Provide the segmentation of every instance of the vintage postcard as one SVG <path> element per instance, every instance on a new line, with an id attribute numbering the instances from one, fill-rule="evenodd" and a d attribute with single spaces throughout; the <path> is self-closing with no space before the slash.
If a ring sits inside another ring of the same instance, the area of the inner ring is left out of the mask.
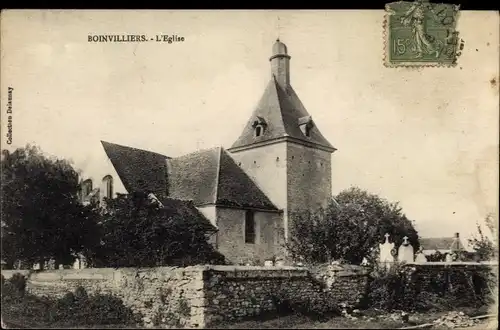
<path id="1" fill-rule="evenodd" d="M 462 10 L 459 5 L 418 0 L 393 2 L 378 10 L 260 11 L 4 10 L 1 14 L 1 201 L 2 327 L 11 328 L 206 328 L 210 327 L 287 328 L 497 328 L 499 157 L 499 12 Z"/>

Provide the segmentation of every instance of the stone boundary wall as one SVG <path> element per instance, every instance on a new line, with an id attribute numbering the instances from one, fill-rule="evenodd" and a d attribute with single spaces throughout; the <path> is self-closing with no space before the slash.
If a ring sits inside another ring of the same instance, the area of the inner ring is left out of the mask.
<path id="1" fill-rule="evenodd" d="M 261 314 L 275 311 L 276 307 L 273 301 L 273 295 L 280 292 L 292 297 L 328 297 L 317 294 L 328 290 L 338 303 L 355 304 L 366 292 L 368 280 L 367 270 L 361 266 L 339 265 L 325 265 L 310 269 L 301 267 L 223 266 L 198 266 L 182 268 L 164 267 L 139 269 L 129 268 L 95 268 L 34 271 L 22 270 L 2 270 L 2 274 L 7 280 L 15 273 L 20 273 L 28 277 L 27 290 L 33 294 L 60 297 L 82 285 L 89 294 L 108 293 L 121 298 L 126 306 L 143 315 L 143 321 L 146 326 L 171 325 L 178 327 L 200 328 L 222 321 L 234 321 L 245 318 L 256 317 Z M 498 264 L 462 263 L 407 263 L 404 268 L 408 278 L 419 284 L 421 290 L 436 291 L 435 279 L 442 278 L 443 274 L 451 275 L 454 294 L 462 294 L 453 281 L 463 282 L 464 274 L 472 274 L 485 271 L 498 271 Z"/>
<path id="2" fill-rule="evenodd" d="M 346 270 L 338 272 L 326 273 L 324 278 L 312 273 L 309 269 L 300 267 L 257 267 L 211 266 L 205 272 L 205 283 L 204 287 L 206 303 L 205 323 L 210 324 L 227 320 L 233 321 L 246 318 L 256 317 L 262 314 L 276 312 L 276 307 L 273 298 L 278 294 L 285 294 L 290 297 L 310 298 L 327 297 L 319 294 L 328 290 L 338 302 L 346 302 L 354 305 L 358 297 L 357 293 L 364 292 L 367 278 L 366 272 L 357 272 Z"/>
<path id="3" fill-rule="evenodd" d="M 140 312 L 143 316 L 143 324 L 151 326 L 163 324 L 178 325 L 188 327 L 199 327 L 203 325 L 204 319 L 204 310 L 203 273 L 200 267 L 173 268 L 168 267 L 139 269 L 129 268 L 114 269 L 110 268 L 95 268 L 34 271 L 18 270 L 2 270 L 2 274 L 7 280 L 15 273 L 20 273 L 28 277 L 27 291 L 38 296 L 63 297 L 66 292 L 73 292 L 79 286 L 84 287 L 89 294 L 111 294 L 122 299 L 125 305 L 129 307 L 135 312 Z"/>
<path id="4" fill-rule="evenodd" d="M 288 296 L 312 297 L 328 288 L 342 300 L 351 300 L 356 296 L 353 292 L 362 292 L 364 288 L 360 279 L 366 278 L 365 273 L 346 271 L 329 274 L 331 281 L 327 284 L 320 278 L 312 276 L 308 269 L 301 267 L 220 266 L 194 266 L 196 267 L 176 268 L 164 267 L 144 269 L 123 268 L 119 269 L 104 268 L 70 269 L 37 271 L 15 270 L 2 270 L 2 274 L 7 280 L 15 273 L 20 273 L 28 277 L 27 290 L 36 295 L 46 295 L 61 298 L 66 292 L 73 291 L 79 286 L 83 286 L 89 294 L 108 293 L 123 299 L 125 305 L 131 307 L 134 312 L 142 312 L 144 324 L 150 326 L 172 324 L 189 328 L 203 327 L 221 321 L 236 320 L 275 311 L 276 307 L 273 302 L 273 294 L 283 289 Z"/>

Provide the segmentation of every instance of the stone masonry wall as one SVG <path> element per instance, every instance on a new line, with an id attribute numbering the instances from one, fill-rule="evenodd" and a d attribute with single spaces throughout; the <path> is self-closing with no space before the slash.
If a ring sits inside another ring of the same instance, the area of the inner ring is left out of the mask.
<path id="1" fill-rule="evenodd" d="M 62 297 L 66 293 L 74 290 L 79 286 L 84 287 L 89 294 L 107 293 L 121 298 L 126 306 L 130 307 L 135 312 L 140 312 L 143 316 L 144 325 L 152 326 L 155 321 L 159 324 L 178 324 L 189 327 L 198 327 L 203 326 L 203 273 L 201 267 L 174 268 L 164 267 L 140 269 L 125 268 L 119 269 L 104 268 L 70 269 L 32 272 L 15 270 L 2 270 L 2 274 L 7 279 L 15 273 L 21 273 L 28 277 L 27 290 L 33 294 L 41 296 Z"/>
<path id="2" fill-rule="evenodd" d="M 198 266 L 183 268 L 171 268 L 165 267 L 146 269 L 94 269 L 37 271 L 1 270 L 7 280 L 15 273 L 22 273 L 28 277 L 27 289 L 33 294 L 59 297 L 81 285 L 90 293 L 109 293 L 123 299 L 125 305 L 142 314 L 145 325 L 153 326 L 154 320 L 160 320 L 159 324 L 170 324 L 178 322 L 185 327 L 203 327 L 219 321 L 233 321 L 275 311 L 276 307 L 273 302 L 273 295 L 283 289 L 289 297 L 312 297 L 326 288 L 339 297 L 339 303 L 347 301 L 354 303 L 357 297 L 355 293 L 363 291 L 365 274 L 348 271 L 337 272 L 334 281 L 325 286 L 322 277 L 312 276 L 308 269 L 295 267 L 227 266 Z"/>
<path id="3" fill-rule="evenodd" d="M 278 213 L 270 212 L 255 212 L 254 217 L 256 228 L 255 234 L 256 238 L 255 243 L 246 243 L 244 235 L 245 231 L 245 210 L 225 208 L 217 207 L 218 244 L 217 248 L 228 260 L 234 264 L 264 264 L 265 260 L 274 256 L 282 254 L 278 242 L 275 237 L 278 233 L 278 226 L 281 225 L 282 216 Z"/>
<path id="4" fill-rule="evenodd" d="M 226 320 L 233 321 L 246 318 L 256 317 L 261 314 L 275 312 L 276 308 L 273 299 L 276 294 L 285 291 L 287 296 L 304 298 L 316 296 L 325 290 L 332 292 L 339 303 L 344 302 L 354 304 L 358 297 L 357 293 L 364 292 L 366 281 L 366 273 L 362 272 L 357 273 L 345 270 L 343 274 L 336 274 L 334 280 L 327 284 L 322 277 L 313 276 L 307 268 L 288 267 L 212 266 L 207 269 L 204 277 L 205 281 L 204 289 L 205 293 L 205 324 L 211 324 Z"/>
<path id="5" fill-rule="evenodd" d="M 331 198 L 332 194 L 331 169 L 331 154 L 328 152 L 294 143 L 287 143 L 287 162 L 288 166 L 287 171 L 287 208 L 290 216 L 290 212 L 300 212 L 308 210 L 316 210 L 321 207 L 324 207 Z"/>
<path id="6" fill-rule="evenodd" d="M 324 265 L 311 269 L 296 267 L 228 266 L 200 266 L 181 268 L 164 267 L 145 269 L 96 269 L 90 268 L 78 270 L 71 269 L 39 271 L 13 270 L 2 270 L 2 275 L 7 279 L 15 273 L 20 273 L 28 277 L 27 289 L 34 294 L 61 297 L 68 291 L 74 291 L 78 286 L 82 286 L 90 293 L 108 293 L 121 298 L 125 305 L 142 314 L 145 325 L 175 325 L 192 328 L 203 327 L 222 321 L 236 321 L 244 318 L 257 317 L 263 313 L 274 312 L 276 308 L 272 298 L 276 293 L 285 292 L 287 296 L 304 298 L 333 296 L 338 304 L 355 305 L 366 292 L 368 280 L 366 269 L 360 266 L 340 265 Z M 405 271 L 412 283 L 418 283 L 418 290 L 427 291 L 448 290 L 447 294 L 463 294 L 460 287 L 468 284 L 467 278 L 473 278 L 475 273 L 492 272 L 497 277 L 498 265 L 487 265 L 476 263 L 426 263 L 424 264 L 406 264 Z M 317 295 L 324 291 L 329 291 L 329 295 Z M 438 279 L 449 279 L 442 282 Z"/>

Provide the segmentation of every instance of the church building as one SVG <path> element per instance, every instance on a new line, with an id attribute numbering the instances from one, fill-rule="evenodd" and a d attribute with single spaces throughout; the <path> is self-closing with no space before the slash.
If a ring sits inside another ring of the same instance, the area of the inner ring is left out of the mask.
<path id="1" fill-rule="evenodd" d="M 220 147 L 196 151 L 179 157 L 175 157 L 101 141 L 106 154 L 118 177 L 106 175 L 100 180 L 98 188 L 92 187 L 92 180 L 83 181 L 82 196 L 84 201 L 100 196 L 115 197 L 114 185 L 118 179 L 127 192 L 139 191 L 154 195 L 159 201 L 175 200 L 184 202 L 202 215 L 218 229 L 212 243 L 230 261 L 236 263 L 263 263 L 265 259 L 285 255 L 282 246 L 289 235 L 289 223 L 295 211 L 313 210 L 326 204 L 332 193 L 331 172 L 331 155 L 336 149 L 327 141 L 291 86 L 290 59 L 286 45 L 278 39 L 272 47 L 272 54 L 269 59 L 271 72 L 270 79 L 261 98 L 236 141 L 227 149 Z"/>

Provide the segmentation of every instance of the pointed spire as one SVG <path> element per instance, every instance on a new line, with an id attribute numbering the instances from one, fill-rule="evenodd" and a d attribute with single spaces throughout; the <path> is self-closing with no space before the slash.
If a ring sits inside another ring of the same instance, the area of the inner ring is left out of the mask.
<path id="1" fill-rule="evenodd" d="M 271 66 L 271 78 L 261 98 L 248 121 L 242 133 L 229 150 L 232 152 L 271 141 L 281 138 L 290 138 L 295 141 L 327 151 L 331 153 L 336 150 L 326 139 L 321 133 L 290 84 L 289 57 L 287 47 L 278 37 L 272 47 Z"/>

